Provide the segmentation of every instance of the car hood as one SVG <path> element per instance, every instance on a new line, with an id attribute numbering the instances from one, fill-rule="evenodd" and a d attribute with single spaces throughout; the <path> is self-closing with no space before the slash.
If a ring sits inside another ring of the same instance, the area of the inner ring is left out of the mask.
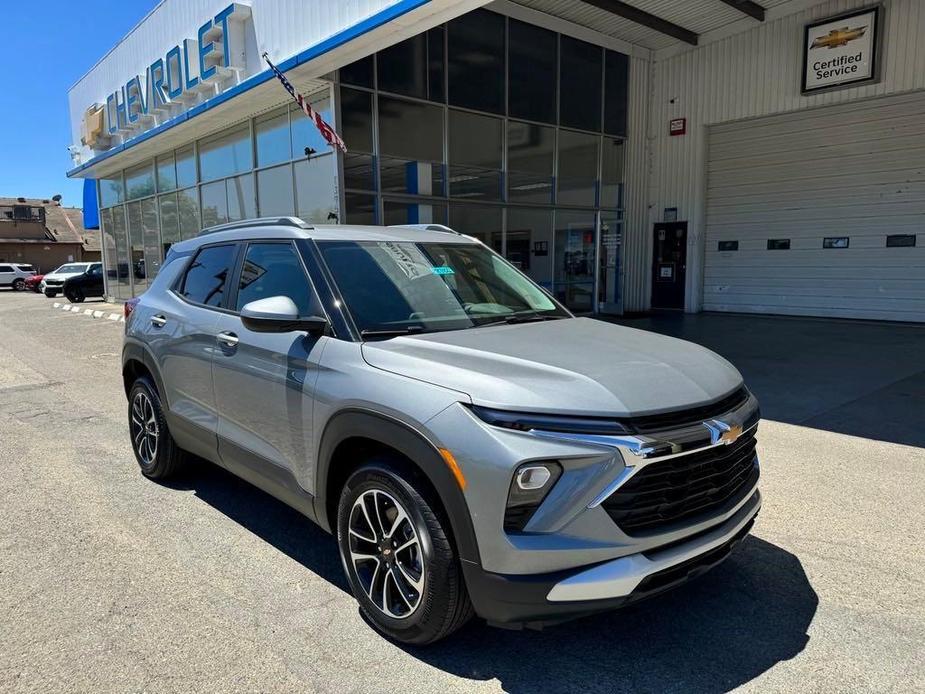
<path id="1" fill-rule="evenodd" d="M 44 275 L 43 279 L 48 280 L 66 280 L 66 279 L 84 274 L 83 272 L 74 272 L 72 273 L 53 273 Z"/>
<path id="2" fill-rule="evenodd" d="M 511 410 L 611 416 L 634 416 L 696 406 L 725 396 L 742 385 L 741 375 L 729 362 L 701 346 L 666 336 L 586 318 L 579 318 L 409 336 L 362 344 L 363 356 L 371 366 L 466 393 L 475 404 Z"/>

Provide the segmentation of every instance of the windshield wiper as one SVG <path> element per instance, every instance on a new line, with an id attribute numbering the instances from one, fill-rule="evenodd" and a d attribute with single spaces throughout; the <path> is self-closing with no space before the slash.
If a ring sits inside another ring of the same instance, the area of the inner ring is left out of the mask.
<path id="1" fill-rule="evenodd" d="M 543 315 L 539 314 L 521 315 L 512 314 L 497 320 L 493 320 L 473 326 L 478 328 L 509 324 L 518 324 L 523 323 L 562 319 L 568 317 L 559 315 Z"/>
<path id="2" fill-rule="evenodd" d="M 403 328 L 385 329 L 365 329 L 360 332 L 361 337 L 387 337 L 402 336 L 412 334 L 416 334 L 425 332 L 424 327 L 419 325 L 411 325 Z"/>

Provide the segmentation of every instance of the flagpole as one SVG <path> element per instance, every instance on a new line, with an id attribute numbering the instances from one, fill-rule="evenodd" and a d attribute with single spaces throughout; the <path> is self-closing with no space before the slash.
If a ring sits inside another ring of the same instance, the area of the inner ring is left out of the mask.
<path id="1" fill-rule="evenodd" d="M 282 85 L 305 114 L 313 123 L 330 146 L 343 152 L 347 152 L 346 144 L 330 124 L 326 123 L 319 112 L 314 110 L 308 102 L 293 86 L 278 68 L 270 60 L 266 51 L 261 55 Z"/>

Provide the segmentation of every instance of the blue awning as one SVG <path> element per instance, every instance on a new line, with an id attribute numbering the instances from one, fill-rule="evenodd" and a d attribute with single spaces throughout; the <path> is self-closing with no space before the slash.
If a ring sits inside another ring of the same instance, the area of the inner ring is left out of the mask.
<path id="1" fill-rule="evenodd" d="M 83 227 L 86 229 L 99 229 L 99 212 L 97 203 L 96 184 L 96 179 L 84 179 L 83 202 Z"/>

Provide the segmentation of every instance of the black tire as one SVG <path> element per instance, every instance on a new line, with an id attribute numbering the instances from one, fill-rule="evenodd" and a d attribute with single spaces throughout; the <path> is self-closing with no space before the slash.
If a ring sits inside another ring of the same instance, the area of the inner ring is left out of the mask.
<path id="1" fill-rule="evenodd" d="M 25 282 L 23 278 L 18 278 L 13 281 L 12 286 L 13 291 L 21 291 L 25 289 Z"/>
<path id="2" fill-rule="evenodd" d="M 159 396 L 156 389 L 147 377 L 139 377 L 133 384 L 128 397 L 128 419 L 131 445 L 141 471 L 146 477 L 157 480 L 165 480 L 177 473 L 182 467 L 185 460 L 185 454 L 177 445 L 170 434 Z M 139 434 L 139 422 L 143 425 L 144 432 Z"/>
<path id="3" fill-rule="evenodd" d="M 81 303 L 85 300 L 85 296 L 80 288 L 74 288 L 65 292 L 66 298 L 72 303 Z"/>
<path id="4" fill-rule="evenodd" d="M 440 640 L 461 627 L 472 617 L 473 611 L 447 521 L 438 502 L 420 484 L 416 484 L 387 458 L 375 458 L 354 472 L 343 487 L 338 504 L 337 539 L 342 562 L 353 593 L 365 617 L 378 630 L 394 640 L 409 644 L 426 644 Z M 378 525 L 392 524 L 399 514 L 389 516 L 393 501 L 402 506 L 407 518 L 392 528 L 392 545 L 400 548 L 389 556 L 389 539 L 377 532 L 374 525 L 362 525 L 360 507 L 355 507 L 361 498 L 373 503 L 372 499 L 379 499 L 385 520 Z M 351 557 L 351 541 L 357 554 L 376 553 L 376 559 L 360 560 L 359 567 Z M 381 605 L 388 603 L 399 611 L 408 609 L 407 613 L 397 617 L 388 614 Z M 400 546 L 407 543 L 412 529 L 418 544 L 402 552 Z M 370 527 L 379 541 L 375 544 L 359 535 L 367 532 Z M 406 590 L 406 598 L 402 603 L 395 591 L 401 581 Z M 416 575 L 423 581 L 419 590 L 406 577 Z M 382 569 L 382 592 L 376 590 L 378 569 Z M 386 544 L 384 553 L 378 548 Z"/>
<path id="5" fill-rule="evenodd" d="M 35 293 L 41 293 L 40 284 L 41 283 L 36 283 L 32 285 L 32 291 Z"/>
<path id="6" fill-rule="evenodd" d="M 54 298 L 57 296 L 57 292 L 47 289 L 45 290 L 44 291 L 44 295 L 48 298 Z"/>

